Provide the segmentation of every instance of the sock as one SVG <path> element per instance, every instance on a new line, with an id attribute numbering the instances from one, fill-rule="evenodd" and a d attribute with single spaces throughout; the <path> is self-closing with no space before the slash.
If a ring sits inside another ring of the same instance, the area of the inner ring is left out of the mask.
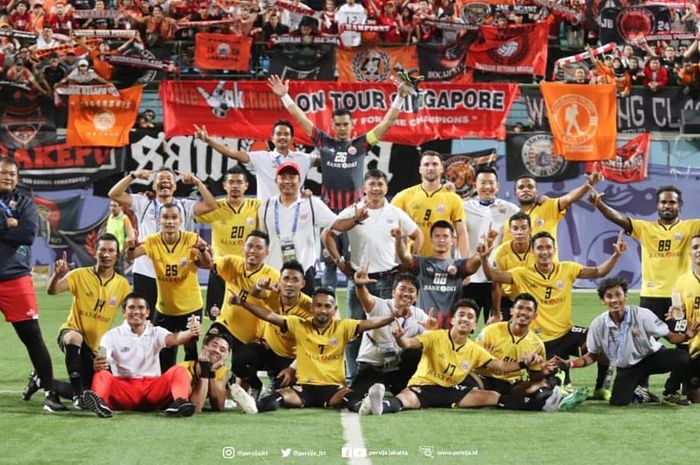
<path id="1" fill-rule="evenodd" d="M 564 370 L 565 375 L 564 380 L 564 385 L 569 384 L 571 384 L 570 369 L 568 368 Z"/>
<path id="2" fill-rule="evenodd" d="M 65 362 L 69 378 L 69 381 L 72 387 L 73 392 L 78 395 L 82 392 L 81 373 L 81 368 L 80 347 L 72 344 L 67 344 L 65 347 Z"/>
<path id="3" fill-rule="evenodd" d="M 607 372 L 610 365 L 603 364 L 602 366 L 600 362 L 597 365 L 597 373 L 595 385 L 595 389 L 599 389 L 604 387 L 605 380 L 607 376 Z"/>
<path id="4" fill-rule="evenodd" d="M 256 403 L 259 413 L 267 411 L 271 411 L 276 410 L 283 406 L 283 396 L 278 392 L 273 392 L 273 393 L 260 399 Z"/>
<path id="5" fill-rule="evenodd" d="M 73 388 L 71 384 L 67 382 L 58 380 L 54 380 L 55 390 L 57 394 L 61 397 L 69 400 L 73 400 L 74 396 L 76 395 Z"/>
<path id="6" fill-rule="evenodd" d="M 12 324 L 18 336 L 27 349 L 30 358 L 33 366 L 41 380 L 41 385 L 44 390 L 49 392 L 53 387 L 53 370 L 50 356 L 47 348 L 43 340 L 38 320 L 28 320 Z"/>
<path id="7" fill-rule="evenodd" d="M 391 397 L 383 400 L 383 414 L 390 413 L 397 413 L 403 410 L 404 407 L 402 403 L 399 399 L 395 397 Z"/>
<path id="8" fill-rule="evenodd" d="M 545 403 L 545 400 L 540 399 L 536 399 L 532 397 L 517 397 L 506 395 L 501 395 L 498 400 L 497 407 L 501 409 L 519 410 L 536 411 L 541 410 Z"/>
<path id="9" fill-rule="evenodd" d="M 196 341 L 198 340 L 194 339 L 196 340 L 192 340 L 184 345 L 185 357 L 184 361 L 192 361 L 198 359 L 198 355 Z"/>

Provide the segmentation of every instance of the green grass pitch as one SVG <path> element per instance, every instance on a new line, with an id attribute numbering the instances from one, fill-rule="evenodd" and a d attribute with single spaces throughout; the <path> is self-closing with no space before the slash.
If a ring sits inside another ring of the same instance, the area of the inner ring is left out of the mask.
<path id="1" fill-rule="evenodd" d="M 20 394 L 31 366 L 26 353 L 10 325 L 0 326 L 0 422 L 2 433 L 0 464 L 52 465 L 107 464 L 304 464 L 309 465 L 350 463 L 342 454 L 344 439 L 340 412 L 315 409 L 286 410 L 255 416 L 245 416 L 236 410 L 219 413 L 206 412 L 188 419 L 172 419 L 156 413 L 116 413 L 113 419 L 100 419 L 90 414 L 71 411 L 64 414 L 48 414 L 41 410 L 41 391 L 29 402 L 22 401 Z M 606 464 L 687 463 L 696 448 L 700 411 L 697 405 L 684 408 L 653 405 L 614 409 L 601 402 L 587 402 L 573 412 L 553 414 L 486 410 L 436 410 L 405 412 L 401 414 L 361 418 L 362 433 L 371 463 L 411 465 L 415 463 L 445 464 Z M 48 297 L 39 289 L 42 333 L 52 355 L 57 378 L 66 379 L 63 357 L 55 343 L 57 329 L 66 317 L 70 299 L 68 295 Z M 577 293 L 575 297 L 575 324 L 587 325 L 602 309 L 594 293 Z M 596 370 L 591 367 L 574 371 L 574 384 L 592 386 Z M 665 377 L 654 376 L 651 389 L 658 394 Z M 236 448 L 236 458 L 223 458 L 225 447 Z M 344 294 L 338 298 L 344 305 Z"/>

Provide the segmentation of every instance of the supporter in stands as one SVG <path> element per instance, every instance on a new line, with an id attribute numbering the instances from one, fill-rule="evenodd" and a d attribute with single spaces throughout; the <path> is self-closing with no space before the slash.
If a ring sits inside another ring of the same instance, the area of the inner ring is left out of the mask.
<path id="1" fill-rule="evenodd" d="M 639 65 L 639 59 L 636 57 L 631 57 L 628 61 L 628 66 L 627 71 L 630 78 L 630 86 L 636 86 L 643 85 L 644 74 L 642 70 Z"/>
<path id="2" fill-rule="evenodd" d="M 683 65 L 677 72 L 678 81 L 684 94 L 692 94 L 695 96 L 700 89 L 700 67 L 698 63 L 694 63 L 688 58 L 684 58 Z"/>
<path id="3" fill-rule="evenodd" d="M 338 10 L 336 17 L 337 25 L 342 29 L 342 24 L 365 24 L 367 20 L 367 12 L 363 6 L 355 0 L 347 0 Z M 361 32 L 347 31 L 340 34 L 340 38 L 343 45 L 347 47 L 355 47 L 361 45 Z"/>
<path id="4" fill-rule="evenodd" d="M 109 42 L 105 39 L 99 42 L 97 47 L 91 46 L 82 38 L 78 38 L 77 42 L 85 48 L 89 50 L 90 56 L 92 60 L 94 69 L 99 76 L 108 81 L 112 80 L 114 73 L 114 66 L 106 59 L 109 56 L 119 55 L 130 47 L 136 42 L 141 42 L 140 36 L 135 36 L 125 42 L 115 50 L 112 50 Z"/>
<path id="5" fill-rule="evenodd" d="M 25 31 L 34 32 L 34 24 L 31 15 L 29 11 L 29 7 L 28 3 L 22 1 L 16 4 L 15 8 L 10 12 L 10 18 L 12 22 L 12 29 L 21 31 Z"/>
<path id="6" fill-rule="evenodd" d="M 389 31 L 379 33 L 383 43 L 399 43 L 403 41 L 402 35 L 400 29 L 400 24 L 401 18 L 399 14 L 394 0 L 388 0 L 382 4 L 381 9 L 380 10 L 374 0 L 368 0 L 368 2 L 377 25 L 389 26 L 390 27 Z"/>
<path id="7" fill-rule="evenodd" d="M 326 0 L 323 12 L 323 17 L 321 23 L 321 32 L 328 34 L 338 34 L 338 26 L 336 20 L 336 14 L 338 10 L 335 0 Z"/>
<path id="8" fill-rule="evenodd" d="M 262 33 L 262 37 L 264 41 L 269 41 L 272 37 L 277 35 L 288 34 L 290 31 L 289 27 L 285 25 L 280 22 L 280 15 L 277 11 L 273 11 L 269 16 L 267 22 L 264 23 L 261 29 Z"/>
<path id="9" fill-rule="evenodd" d="M 629 95 L 631 83 L 631 79 L 629 74 L 624 67 L 620 58 L 615 56 L 612 61 L 612 70 L 614 77 L 614 81 L 618 94 L 623 97 Z"/>
<path id="10" fill-rule="evenodd" d="M 145 43 L 150 47 L 154 47 L 162 45 L 163 43 L 173 39 L 176 31 L 176 25 L 177 21 L 171 17 L 165 16 L 161 6 L 157 5 L 151 8 L 150 15 L 145 16 L 132 13 L 128 13 L 132 21 L 145 28 Z"/>
<path id="11" fill-rule="evenodd" d="M 54 5 L 54 10 L 53 14 L 50 14 L 46 20 L 44 25 L 49 27 L 56 33 L 68 35 L 76 28 L 76 23 L 70 10 L 66 8 L 65 4 L 59 2 Z"/>
<path id="12" fill-rule="evenodd" d="M 657 90 L 666 86 L 669 82 L 668 70 L 661 66 L 660 59 L 654 56 L 649 59 L 649 60 L 644 69 L 644 77 L 643 82 L 652 92 L 656 92 Z"/>
<path id="13" fill-rule="evenodd" d="M 113 20 L 109 18 L 101 18 L 97 19 L 93 18 L 88 18 L 81 23 L 79 20 L 78 24 L 77 29 L 88 29 L 99 26 L 97 23 L 102 23 L 102 25 L 106 26 L 106 29 L 116 29 L 115 25 Z M 105 0 L 96 0 L 94 4 L 93 11 L 97 12 L 101 12 L 106 10 L 105 4 Z"/>
<path id="14" fill-rule="evenodd" d="M 35 77 L 30 70 L 25 67 L 25 61 L 20 57 L 14 59 L 12 67 L 8 69 L 6 76 L 7 80 L 26 84 L 32 87 L 41 93 L 46 95 L 50 95 L 50 90 L 45 86 L 43 82 L 39 82 Z"/>
<path id="15" fill-rule="evenodd" d="M 68 75 L 66 68 L 61 63 L 58 54 L 52 53 L 48 58 L 48 64 L 42 69 L 41 78 L 46 87 L 52 91 L 53 91 L 55 85 Z"/>
<path id="16" fill-rule="evenodd" d="M 108 81 L 96 73 L 95 70 L 89 67 L 89 62 L 85 59 L 79 60 L 77 69 L 73 69 L 66 77 L 59 82 L 59 85 L 69 84 L 82 85 L 89 85 L 97 83 L 114 87 L 114 84 Z"/>
<path id="17" fill-rule="evenodd" d="M 45 25 L 40 33 L 37 38 L 36 44 L 29 48 L 33 52 L 39 50 L 55 47 L 67 42 L 69 38 L 60 38 L 55 36 L 53 31 L 49 25 Z"/>

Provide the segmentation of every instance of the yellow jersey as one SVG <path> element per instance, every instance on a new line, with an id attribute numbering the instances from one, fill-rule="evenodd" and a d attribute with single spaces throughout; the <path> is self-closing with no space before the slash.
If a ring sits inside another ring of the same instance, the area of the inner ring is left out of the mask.
<path id="1" fill-rule="evenodd" d="M 345 349 L 348 343 L 357 336 L 360 320 L 347 319 L 341 320 L 333 320 L 328 327 L 321 331 L 314 327 L 312 321 L 295 316 L 285 316 L 286 329 L 295 340 L 297 349 L 297 374 L 298 384 L 325 385 L 345 386 Z"/>
<path id="2" fill-rule="evenodd" d="M 114 317 L 117 313 L 124 299 L 131 291 L 131 287 L 125 277 L 116 273 L 108 280 L 103 281 L 97 273 L 94 267 L 82 267 L 70 271 L 65 277 L 69 291 L 73 296 L 70 312 L 67 320 L 59 329 L 71 329 L 80 333 L 83 337 L 84 343 L 94 352 L 98 352 L 100 339 L 111 327 Z"/>
<path id="3" fill-rule="evenodd" d="M 260 338 L 262 334 L 262 321 L 250 312 L 242 307 L 229 304 L 230 291 L 240 295 L 245 295 L 248 302 L 261 307 L 267 307 L 264 299 L 249 295 L 257 281 L 266 278 L 270 278 L 272 283 L 279 282 L 280 273 L 272 267 L 263 264 L 258 270 L 249 272 L 245 267 L 245 260 L 242 256 L 229 255 L 215 258 L 216 273 L 226 282 L 226 289 L 221 314 L 217 317 L 216 322 L 224 325 L 233 336 L 244 344 Z"/>
<path id="4" fill-rule="evenodd" d="M 176 365 L 181 366 L 186 369 L 194 387 L 195 375 L 195 361 L 184 361 Z M 229 378 L 229 372 L 225 365 L 218 368 L 215 372 L 215 380 L 227 382 Z"/>
<path id="5" fill-rule="evenodd" d="M 515 252 L 512 246 L 512 241 L 508 241 L 498 246 L 492 253 L 492 262 L 498 270 L 504 271 L 508 271 L 519 266 L 534 266 L 536 261 L 534 255 L 531 250 L 530 244 L 524 254 L 520 254 Z M 520 293 L 519 288 L 512 284 L 501 284 L 502 294 L 512 300 Z"/>
<path id="6" fill-rule="evenodd" d="M 447 387 L 452 387 L 462 382 L 472 369 L 482 367 L 491 361 L 494 357 L 482 347 L 469 339 L 462 345 L 456 346 L 447 329 L 428 331 L 416 337 L 422 343 L 422 353 L 417 370 L 409 381 L 407 386 L 436 385 Z"/>
<path id="7" fill-rule="evenodd" d="M 227 255 L 243 255 L 243 245 L 248 234 L 258 228 L 258 209 L 261 202 L 257 199 L 245 198 L 243 204 L 236 209 L 229 204 L 226 198 L 217 200 L 217 208 L 209 213 L 195 217 L 196 222 L 210 224 L 212 229 L 212 246 L 215 257 Z"/>
<path id="8" fill-rule="evenodd" d="M 675 284 L 675 287 L 681 295 L 682 300 L 685 310 L 688 327 L 692 326 L 695 322 L 700 321 L 700 278 L 691 270 L 682 275 Z M 688 348 L 692 359 L 700 356 L 700 332 L 688 341 Z"/>
<path id="9" fill-rule="evenodd" d="M 509 322 L 500 322 L 484 327 L 476 339 L 477 343 L 489 351 L 492 356 L 499 360 L 513 362 L 518 362 L 525 354 L 536 353 L 546 360 L 546 353 L 543 341 L 532 331 L 528 330 L 525 335 L 516 337 L 511 331 Z M 482 376 L 499 379 L 513 383 L 526 380 L 528 376 L 528 370 L 524 369 L 516 371 L 505 373 L 484 368 L 480 368 L 476 372 Z M 539 364 L 530 366 L 530 371 L 542 371 L 543 365 Z"/>
<path id="10" fill-rule="evenodd" d="M 456 193 L 448 191 L 442 186 L 432 192 L 427 192 L 420 184 L 400 191 L 393 199 L 391 203 L 406 212 L 416 223 L 423 233 L 425 239 L 418 255 L 423 256 L 431 256 L 433 252 L 430 236 L 430 229 L 435 222 L 441 220 L 447 221 L 454 225 L 458 222 L 465 222 L 465 215 L 462 200 Z"/>
<path id="11" fill-rule="evenodd" d="M 154 265 L 158 293 L 157 310 L 164 315 L 175 316 L 185 315 L 203 308 L 203 302 L 197 274 L 197 267 L 194 262 L 198 252 L 193 247 L 198 239 L 197 233 L 180 230 L 178 239 L 174 245 L 165 245 L 161 233 L 148 235 L 141 246 Z"/>
<path id="12" fill-rule="evenodd" d="M 296 358 L 296 346 L 295 341 L 289 332 L 282 332 L 279 327 L 268 322 L 264 322 L 263 333 L 262 337 L 272 351 L 281 357 L 292 358 Z M 295 306 L 285 308 L 278 293 L 271 293 L 267 301 L 267 307 L 274 312 L 282 316 L 293 315 L 309 321 L 312 317 L 312 299 L 303 292 Z"/>
<path id="13" fill-rule="evenodd" d="M 530 216 L 532 234 L 533 236 L 541 231 L 545 231 L 551 234 L 556 241 L 559 222 L 566 216 L 566 209 L 562 210 L 559 209 L 559 198 L 551 198 L 546 200 L 541 204 L 536 204 L 527 211 L 522 211 Z M 504 228 L 504 235 L 503 242 L 513 240 L 507 222 Z"/>
<path id="14" fill-rule="evenodd" d="M 664 225 L 657 221 L 631 219 L 632 230 L 630 235 L 641 243 L 642 265 L 642 284 L 640 295 L 646 297 L 670 297 L 675 283 L 690 267 L 689 247 L 691 238 L 700 231 L 700 220 L 678 220 L 671 225 Z"/>
<path id="15" fill-rule="evenodd" d="M 568 332 L 573 326 L 571 318 L 573 285 L 584 266 L 572 261 L 555 262 L 552 272 L 548 274 L 541 273 L 534 265 L 527 267 L 518 267 L 510 270 L 514 283 L 522 292 L 528 292 L 536 298 L 538 305 L 537 315 L 530 328 L 545 342 L 559 338 Z"/>

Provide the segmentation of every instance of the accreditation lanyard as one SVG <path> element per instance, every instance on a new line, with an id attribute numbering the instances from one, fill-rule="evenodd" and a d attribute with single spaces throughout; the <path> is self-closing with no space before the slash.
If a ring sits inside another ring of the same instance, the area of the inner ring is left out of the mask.
<path id="1" fill-rule="evenodd" d="M 620 347 L 623 347 L 624 341 L 630 329 L 631 325 L 631 309 L 626 309 L 624 317 L 619 330 L 619 337 L 616 343 L 613 341 L 612 332 L 609 332 L 608 339 L 608 352 L 611 363 L 616 365 L 619 358 Z M 613 344 L 615 347 L 615 353 L 612 352 Z"/>
<path id="2" fill-rule="evenodd" d="M 279 209 L 280 211 L 279 199 L 275 203 L 274 215 L 276 235 L 281 238 L 280 225 L 280 216 Z M 297 201 L 294 211 L 294 219 L 292 229 L 292 237 L 296 234 L 298 226 L 299 215 L 301 202 Z"/>
<path id="3" fill-rule="evenodd" d="M 0 199 L 0 208 L 5 216 L 9 218 L 13 218 L 15 214 L 14 210 L 7 205 L 4 201 Z"/>

